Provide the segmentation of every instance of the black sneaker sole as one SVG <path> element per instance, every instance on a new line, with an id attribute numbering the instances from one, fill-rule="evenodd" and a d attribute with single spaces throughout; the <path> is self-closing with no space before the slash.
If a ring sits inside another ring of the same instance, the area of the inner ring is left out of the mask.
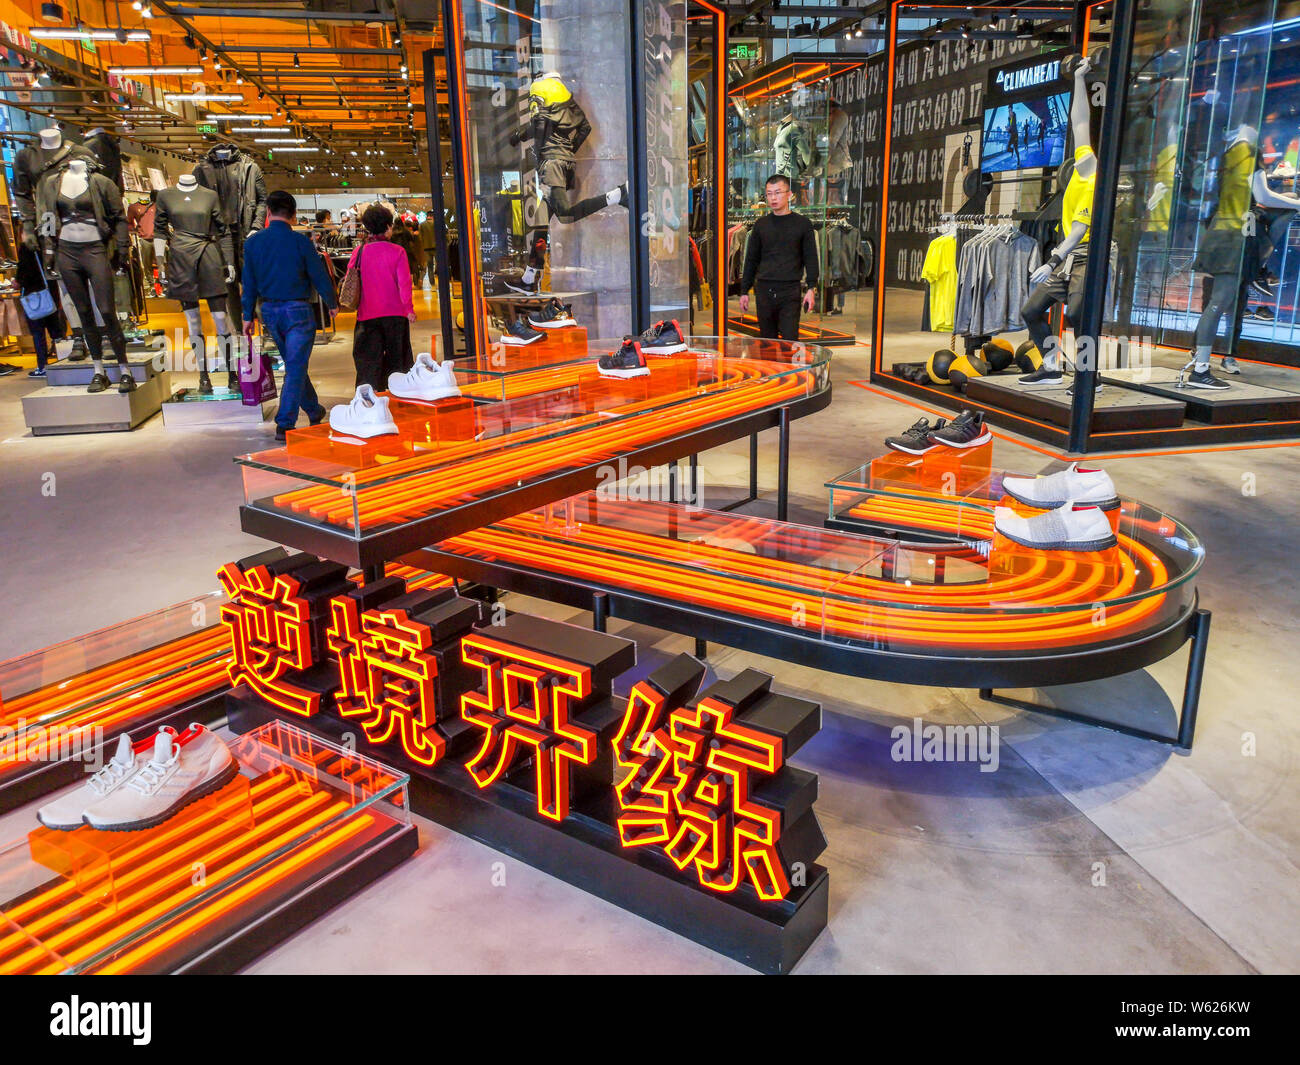
<path id="1" fill-rule="evenodd" d="M 1042 501 L 1029 498 L 1018 494 L 1004 485 L 1002 489 L 1007 496 L 1027 506 L 1043 510 L 1057 509 L 1065 504 L 1066 500 Z M 1072 501 L 1081 505 L 1094 506 L 1105 512 L 1109 512 L 1119 508 L 1121 504 L 1119 497 L 1110 497 L 1109 499 L 1098 501 L 1080 498 Z"/>
<path id="2" fill-rule="evenodd" d="M 1047 379 L 1029 382 L 1022 380 L 1017 381 L 1021 389 L 1048 388 L 1060 387 L 1064 382 L 1063 377 L 1058 377 L 1054 379 Z"/>
<path id="3" fill-rule="evenodd" d="M 143 830 L 159 826 L 173 817 L 182 809 L 196 801 L 220 789 L 232 781 L 239 774 L 240 764 L 232 755 L 231 762 L 220 774 L 184 796 L 179 801 L 162 813 L 142 821 L 127 822 L 110 825 L 92 825 L 86 821 L 87 826 L 96 831 L 125 832 Z"/>
<path id="4" fill-rule="evenodd" d="M 995 527 L 995 531 L 1013 542 L 1033 549 L 1087 552 L 1105 550 L 1116 546 L 1118 541 L 1114 534 L 1100 541 L 1087 541 L 1075 542 L 1063 541 L 1047 543 L 1034 543 L 1017 537 L 1001 529 Z"/>

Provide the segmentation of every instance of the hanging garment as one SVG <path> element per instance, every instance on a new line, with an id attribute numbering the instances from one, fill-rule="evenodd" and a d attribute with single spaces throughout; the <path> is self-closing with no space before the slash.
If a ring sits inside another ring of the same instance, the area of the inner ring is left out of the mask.
<path id="1" fill-rule="evenodd" d="M 217 193 L 198 185 L 189 191 L 174 186 L 159 191 L 153 225 L 155 234 L 167 240 L 166 260 L 164 271 L 167 281 L 166 296 L 187 302 L 227 295 L 226 265 L 221 242 L 227 230 Z"/>
<path id="2" fill-rule="evenodd" d="M 788 115 L 780 124 L 774 141 L 775 163 L 774 172 L 783 174 L 793 181 L 799 179 L 810 167 L 813 156 L 813 147 L 807 131 L 792 115 Z"/>
<path id="3" fill-rule="evenodd" d="M 922 279 L 929 283 L 929 330 L 952 333 L 955 317 L 957 288 L 956 234 L 944 234 L 931 241 L 926 253 L 921 273 Z"/>

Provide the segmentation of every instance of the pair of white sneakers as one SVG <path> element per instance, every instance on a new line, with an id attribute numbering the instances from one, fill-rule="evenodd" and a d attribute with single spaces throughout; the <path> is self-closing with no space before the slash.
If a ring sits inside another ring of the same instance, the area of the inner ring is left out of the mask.
<path id="1" fill-rule="evenodd" d="M 162 824 L 188 804 L 227 785 L 239 772 L 239 766 L 224 742 L 204 726 L 192 723 L 182 732 L 165 725 L 154 735 L 134 744 L 126 733 L 120 737 L 113 758 L 78 788 L 41 807 L 37 815 L 40 823 L 51 830 L 69 831 L 86 825 L 103 831 L 136 831 Z"/>
<path id="2" fill-rule="evenodd" d="M 368 384 L 360 385 L 349 403 L 330 408 L 329 423 L 332 431 L 365 439 L 399 432 L 389 409 L 390 397 L 426 401 L 432 401 L 459 395 L 460 391 L 455 378 L 453 360 L 438 364 L 427 351 L 418 355 L 411 371 L 389 375 L 388 396 L 381 396 Z"/>
<path id="3" fill-rule="evenodd" d="M 1024 517 L 1007 507 L 995 507 L 995 529 L 1012 541 L 1025 546 L 1048 550 L 1097 551 L 1116 546 L 1117 540 L 1105 512 L 1119 508 L 1120 503 L 1110 476 L 1103 470 L 1081 466 L 1076 462 L 1065 469 L 1049 475 L 1032 478 L 1008 477 L 1003 479 L 1002 486 L 1007 495 L 1024 504 L 1042 510 L 1040 514 Z"/>

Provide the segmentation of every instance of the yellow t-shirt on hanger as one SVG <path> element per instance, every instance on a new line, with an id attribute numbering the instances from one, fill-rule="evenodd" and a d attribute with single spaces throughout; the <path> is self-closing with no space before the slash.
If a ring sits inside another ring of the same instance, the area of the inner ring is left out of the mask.
<path id="1" fill-rule="evenodd" d="M 929 244 L 923 264 L 921 277 L 930 284 L 929 304 L 930 318 L 930 330 L 938 332 L 951 332 L 954 326 L 957 285 L 956 258 L 956 235 L 944 235 L 936 238 Z"/>

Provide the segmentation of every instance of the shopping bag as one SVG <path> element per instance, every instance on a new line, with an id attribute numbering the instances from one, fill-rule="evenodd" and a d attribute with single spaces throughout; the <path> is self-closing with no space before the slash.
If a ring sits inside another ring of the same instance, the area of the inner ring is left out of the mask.
<path id="1" fill-rule="evenodd" d="M 271 367 L 270 359 L 257 349 L 252 348 L 248 359 L 239 358 L 239 381 L 243 405 L 256 406 L 276 398 L 278 393 Z"/>
<path id="2" fill-rule="evenodd" d="M 355 258 L 348 268 L 339 289 L 338 296 L 339 307 L 345 311 L 353 311 L 358 309 L 361 297 L 361 279 L 360 268 L 364 245 L 357 252 Z"/>

